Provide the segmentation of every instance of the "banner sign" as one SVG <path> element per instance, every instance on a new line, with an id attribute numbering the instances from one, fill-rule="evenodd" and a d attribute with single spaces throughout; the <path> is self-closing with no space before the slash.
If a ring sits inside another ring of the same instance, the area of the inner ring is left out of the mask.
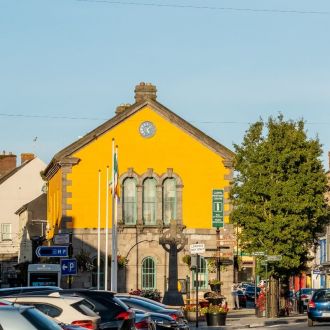
<path id="1" fill-rule="evenodd" d="M 212 192 L 212 227 L 215 228 L 223 228 L 224 226 L 224 190 L 222 189 L 213 189 Z"/>

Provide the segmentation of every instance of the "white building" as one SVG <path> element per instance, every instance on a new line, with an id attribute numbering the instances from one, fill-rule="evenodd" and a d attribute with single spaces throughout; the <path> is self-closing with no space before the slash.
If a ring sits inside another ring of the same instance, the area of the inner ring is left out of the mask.
<path id="1" fill-rule="evenodd" d="M 7 284 L 11 282 L 10 278 L 15 278 L 15 272 L 13 265 L 17 264 L 20 244 L 19 225 L 19 215 L 14 213 L 25 204 L 36 198 L 42 193 L 42 189 L 44 182 L 40 174 L 41 171 L 45 168 L 46 164 L 32 154 L 21 154 L 21 164 L 16 167 L 16 156 L 11 154 L 8 155 L 4 154 L 0 155 L 0 267 L 1 281 L 2 285 Z"/>

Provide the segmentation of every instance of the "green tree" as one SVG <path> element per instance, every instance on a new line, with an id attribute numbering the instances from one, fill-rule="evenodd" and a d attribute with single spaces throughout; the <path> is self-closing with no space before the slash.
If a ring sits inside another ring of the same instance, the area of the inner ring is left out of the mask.
<path id="1" fill-rule="evenodd" d="M 241 145 L 235 145 L 236 155 L 234 161 L 235 176 L 233 182 L 231 196 L 233 204 L 232 221 L 241 228 L 240 240 L 242 249 L 248 252 L 257 251 L 266 251 L 270 255 L 282 255 L 282 261 L 270 264 L 270 270 L 273 276 L 289 275 L 293 272 L 298 273 L 304 269 L 310 257 L 310 252 L 317 242 L 318 235 L 324 232 L 326 226 L 329 222 L 329 211 L 324 195 L 327 189 L 327 179 L 320 158 L 322 150 L 318 139 L 308 139 L 304 127 L 304 121 L 285 121 L 280 114 L 277 118 L 270 117 L 266 123 L 261 120 L 251 125 L 245 135 Z"/>

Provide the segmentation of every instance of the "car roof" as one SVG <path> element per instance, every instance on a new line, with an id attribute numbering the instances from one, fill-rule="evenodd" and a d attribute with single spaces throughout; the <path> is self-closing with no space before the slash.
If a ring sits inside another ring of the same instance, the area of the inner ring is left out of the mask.
<path id="1" fill-rule="evenodd" d="M 14 291 L 31 290 L 37 290 L 35 291 L 42 290 L 61 290 L 61 288 L 56 286 L 27 286 L 25 287 L 19 287 L 1 288 L 0 290 L 0 294 L 1 292 L 10 291 Z"/>
<path id="2" fill-rule="evenodd" d="M 14 300 L 14 299 L 18 301 L 18 300 L 22 301 L 23 300 L 29 301 L 38 299 L 38 302 L 43 302 L 46 300 L 50 301 L 51 300 L 55 301 L 59 299 L 63 300 L 69 303 L 75 303 L 84 300 L 84 298 L 79 296 L 72 296 L 60 295 L 56 292 L 48 295 L 30 295 L 12 296 L 6 297 L 6 299 Z"/>

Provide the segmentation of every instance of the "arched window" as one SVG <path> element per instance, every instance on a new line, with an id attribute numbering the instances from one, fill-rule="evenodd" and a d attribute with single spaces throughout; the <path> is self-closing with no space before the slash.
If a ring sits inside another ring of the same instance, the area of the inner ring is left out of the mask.
<path id="1" fill-rule="evenodd" d="M 145 225 L 156 225 L 156 201 L 157 197 L 156 190 L 156 180 L 153 178 L 147 178 L 143 183 L 143 221 Z"/>
<path id="2" fill-rule="evenodd" d="M 94 257 L 92 261 L 93 266 L 92 273 L 92 285 L 93 287 L 97 287 L 97 270 L 98 272 L 97 265 L 97 257 Z M 103 289 L 104 289 L 104 271 L 105 265 L 104 260 L 101 256 L 100 261 L 100 288 Z"/>
<path id="3" fill-rule="evenodd" d="M 142 262 L 142 289 L 146 290 L 147 289 L 155 289 L 156 287 L 156 272 L 154 259 L 150 257 L 146 257 Z"/>
<path id="4" fill-rule="evenodd" d="M 123 183 L 123 219 L 125 224 L 128 225 L 135 225 L 137 220 L 137 195 L 136 180 L 133 178 L 127 178 Z"/>
<path id="5" fill-rule="evenodd" d="M 208 286 L 208 275 L 207 262 L 205 258 L 201 256 L 199 256 L 199 261 L 198 276 L 198 280 L 196 278 L 196 274 L 197 274 L 195 270 L 193 270 L 193 287 L 197 287 L 196 286 L 197 280 L 198 282 L 198 287 L 201 289 L 206 289 Z"/>
<path id="6" fill-rule="evenodd" d="M 164 180 L 163 187 L 163 220 L 164 224 L 169 224 L 171 220 L 172 219 L 176 220 L 176 203 L 177 205 L 176 196 L 176 180 L 173 178 L 166 178 L 168 179 Z"/>

